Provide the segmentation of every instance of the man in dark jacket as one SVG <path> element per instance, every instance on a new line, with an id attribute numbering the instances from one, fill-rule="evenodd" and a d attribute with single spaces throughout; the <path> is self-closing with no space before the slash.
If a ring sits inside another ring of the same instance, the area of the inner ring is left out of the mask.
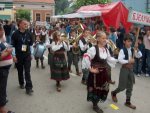
<path id="1" fill-rule="evenodd" d="M 18 78 L 21 90 L 22 89 L 24 89 L 24 78 L 25 76 L 26 86 L 25 84 L 26 92 L 26 93 L 30 95 L 31 93 L 32 95 L 33 89 L 32 91 L 33 86 L 32 84 L 30 72 L 31 62 L 33 51 L 33 49 L 32 44 L 33 46 L 32 36 L 27 29 L 28 24 L 27 20 L 23 19 L 18 22 L 18 28 L 20 28 L 16 31 L 14 33 L 12 36 L 12 44 L 14 48 L 13 55 L 14 63 L 15 61 L 18 72 Z M 25 71 L 25 75 L 24 73 Z"/>

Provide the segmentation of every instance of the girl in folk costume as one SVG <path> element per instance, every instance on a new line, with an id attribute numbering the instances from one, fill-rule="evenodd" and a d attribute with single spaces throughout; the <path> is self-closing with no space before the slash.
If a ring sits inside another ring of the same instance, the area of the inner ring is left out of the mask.
<path id="1" fill-rule="evenodd" d="M 93 110 L 98 113 L 103 113 L 103 109 L 102 111 L 98 106 L 98 102 L 100 101 L 104 102 L 107 98 L 107 97 L 109 90 L 109 79 L 107 71 L 107 61 L 111 66 L 115 66 L 117 60 L 110 56 L 109 50 L 105 48 L 106 42 L 106 35 L 105 33 L 101 31 L 102 32 L 97 32 L 96 37 L 97 41 L 97 45 L 92 47 L 89 49 L 88 49 L 87 53 L 84 54 L 82 62 L 82 65 L 88 69 L 89 69 L 89 74 L 87 84 L 87 93 L 88 91 L 87 97 L 87 101 L 92 101 L 93 105 Z"/>
<path id="2" fill-rule="evenodd" d="M 36 26 L 35 32 L 35 36 L 37 36 L 41 35 L 41 30 L 39 26 Z"/>
<path id="3" fill-rule="evenodd" d="M 77 38 L 75 30 L 72 29 L 69 36 L 70 43 L 69 44 L 70 49 L 67 53 L 68 59 L 68 68 L 71 73 L 72 71 L 71 72 L 71 67 L 72 61 L 75 66 L 76 70 L 76 73 L 79 77 L 81 73 L 79 72 L 79 68 L 78 64 L 79 60 L 79 53 L 76 53 L 76 55 L 73 51 L 73 48 L 77 47 L 75 45 L 76 36 Z"/>
<path id="4" fill-rule="evenodd" d="M 42 28 L 41 33 L 42 37 L 40 38 L 42 38 L 42 42 L 44 42 L 45 43 L 47 35 L 48 37 L 48 32 L 45 26 L 43 27 Z"/>
<path id="5" fill-rule="evenodd" d="M 60 36 L 60 32 L 57 31 L 53 33 L 53 41 L 51 45 L 53 53 L 53 61 L 51 69 L 51 79 L 57 80 L 56 81 L 57 91 L 60 92 L 61 90 L 61 86 L 60 82 L 63 80 L 66 80 L 70 78 L 69 73 L 67 66 L 67 63 L 65 55 L 65 51 L 68 51 L 69 50 L 69 46 L 68 43 L 64 42 L 61 38 Z"/>

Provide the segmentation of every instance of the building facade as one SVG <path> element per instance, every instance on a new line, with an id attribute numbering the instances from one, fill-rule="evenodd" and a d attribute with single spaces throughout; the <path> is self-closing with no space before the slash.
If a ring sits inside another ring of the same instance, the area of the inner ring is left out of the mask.
<path id="1" fill-rule="evenodd" d="M 124 3 L 127 8 L 142 12 L 146 13 L 150 13 L 150 0 L 112 0 L 112 2 L 121 1 Z"/>
<path id="2" fill-rule="evenodd" d="M 5 19 L 12 20 L 14 18 L 14 14 L 13 5 L 13 0 L 0 0 L 0 19 L 3 20 L 7 20 Z"/>
<path id="3" fill-rule="evenodd" d="M 55 4 L 54 0 L 14 0 L 14 6 L 16 10 L 16 11 L 20 9 L 27 9 L 31 11 L 31 21 L 42 21 L 40 22 L 48 21 L 48 22 L 50 21 L 50 17 L 54 15 L 55 11 Z"/>

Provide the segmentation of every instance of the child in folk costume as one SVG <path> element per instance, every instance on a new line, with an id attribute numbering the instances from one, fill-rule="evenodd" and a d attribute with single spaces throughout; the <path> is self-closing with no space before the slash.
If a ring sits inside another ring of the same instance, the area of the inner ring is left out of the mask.
<path id="1" fill-rule="evenodd" d="M 91 36 L 91 33 L 89 29 L 84 29 L 83 33 L 83 37 L 81 37 L 81 39 L 79 41 L 79 45 L 81 53 L 81 57 L 83 57 L 84 53 L 86 53 L 88 49 L 88 48 L 92 47 L 92 45 L 89 41 L 88 38 L 90 34 Z M 85 85 L 86 84 L 89 72 L 88 68 L 87 70 L 83 65 L 82 68 L 83 75 L 81 83 Z"/>
<path id="2" fill-rule="evenodd" d="M 113 101 L 116 102 L 118 101 L 116 95 L 120 92 L 126 89 L 126 100 L 125 105 L 130 108 L 135 109 L 136 109 L 136 106 L 132 105 L 131 103 L 131 99 L 133 87 L 133 85 L 135 82 L 134 74 L 133 72 L 134 56 L 140 56 L 143 54 L 139 51 L 135 51 L 132 47 L 131 49 L 132 41 L 132 39 L 130 35 L 128 34 L 127 34 L 124 39 L 124 48 L 120 50 L 118 58 L 118 60 L 122 65 L 120 72 L 119 83 L 118 88 L 117 88 L 113 91 L 111 92 L 112 98 Z"/>
<path id="3" fill-rule="evenodd" d="M 61 38 L 60 36 L 60 32 L 56 31 L 53 34 L 53 41 L 51 45 L 53 53 L 53 61 L 51 69 L 51 79 L 57 80 L 56 81 L 57 91 L 60 92 L 61 90 L 61 85 L 60 83 L 62 80 L 66 80 L 70 78 L 68 69 L 67 67 L 67 63 L 65 55 L 65 51 L 68 51 L 69 50 L 69 46 L 68 43 L 64 42 Z"/>
<path id="4" fill-rule="evenodd" d="M 39 50 L 36 51 L 36 49 L 39 49 L 37 48 L 39 45 L 39 44 L 43 46 L 44 46 L 44 47 L 46 50 L 45 42 L 44 44 L 42 40 L 41 42 L 41 35 L 37 35 L 36 37 L 36 41 L 34 42 L 33 46 L 35 49 L 35 52 L 39 52 L 37 51 Z M 39 53 L 35 53 L 34 58 L 35 56 L 36 63 L 36 67 L 39 68 L 39 59 L 41 61 L 41 65 L 42 69 L 45 69 L 44 62 L 43 64 L 44 59 L 43 55 L 41 56 L 35 55 Z M 45 50 L 42 52 L 44 53 Z"/>
<path id="5" fill-rule="evenodd" d="M 41 35 L 41 30 L 40 26 L 36 26 L 35 31 L 35 36 L 37 36 Z"/>
<path id="6" fill-rule="evenodd" d="M 48 32 L 45 26 L 43 28 L 42 26 L 41 35 L 42 35 L 41 40 L 42 41 L 45 43 L 46 39 L 47 35 L 48 37 Z"/>
<path id="7" fill-rule="evenodd" d="M 87 69 L 89 70 L 89 73 L 87 85 L 87 92 L 88 92 L 87 96 L 87 100 L 92 102 L 93 104 L 93 110 L 98 113 L 103 113 L 103 109 L 102 111 L 98 106 L 98 102 L 100 101 L 104 101 L 103 102 L 107 99 L 107 97 L 109 90 L 109 79 L 107 71 L 107 61 L 111 66 L 115 66 L 115 65 L 118 60 L 117 60 L 110 56 L 110 54 L 107 48 L 105 48 L 106 42 L 106 35 L 105 33 L 101 31 L 102 32 L 97 32 L 96 37 L 97 41 L 97 45 L 92 47 L 89 49 L 88 49 L 87 53 L 85 53 L 83 57 L 82 64 Z"/>
<path id="8" fill-rule="evenodd" d="M 75 30 L 72 29 L 70 33 L 69 40 L 70 40 L 69 43 L 70 41 L 69 45 L 70 49 L 67 53 L 68 59 L 68 68 L 71 73 L 72 71 L 71 72 L 71 67 L 72 61 L 75 66 L 76 70 L 76 73 L 79 77 L 81 73 L 79 72 L 79 68 L 78 64 L 79 60 L 79 52 L 78 54 L 79 50 L 78 45 L 76 48 L 75 42 L 76 38 L 76 34 Z M 74 53 L 73 51 L 74 47 L 76 49 L 77 47 L 77 50 L 78 48 L 77 53 Z"/>

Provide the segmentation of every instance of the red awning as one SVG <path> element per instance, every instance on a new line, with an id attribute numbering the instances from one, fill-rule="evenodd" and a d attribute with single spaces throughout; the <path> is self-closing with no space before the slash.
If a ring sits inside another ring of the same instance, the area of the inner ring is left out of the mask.
<path id="1" fill-rule="evenodd" d="M 114 26 L 112 27 L 118 28 L 119 26 L 120 21 L 123 24 L 127 31 L 129 31 L 131 24 L 132 23 L 127 22 L 128 20 L 128 15 L 129 11 L 128 10 L 124 5 L 122 2 L 115 2 L 113 3 L 103 4 L 99 4 L 93 5 L 83 6 L 80 8 L 79 8 L 77 12 L 86 11 L 100 11 L 102 14 L 102 18 L 105 25 L 107 27 Z"/>

